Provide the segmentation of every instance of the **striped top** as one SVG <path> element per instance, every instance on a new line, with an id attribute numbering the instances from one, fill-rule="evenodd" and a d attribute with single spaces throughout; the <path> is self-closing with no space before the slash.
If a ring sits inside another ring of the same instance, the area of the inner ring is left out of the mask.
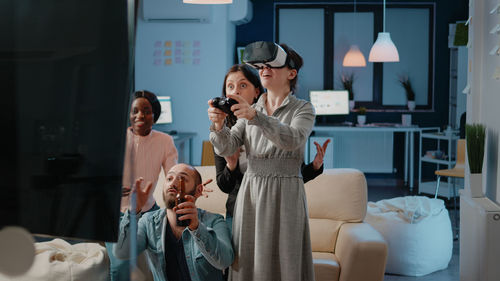
<path id="1" fill-rule="evenodd" d="M 155 201 L 153 195 L 162 166 L 165 174 L 176 164 L 178 159 L 178 153 L 175 147 L 173 139 L 170 135 L 155 130 L 151 130 L 150 134 L 146 136 L 140 136 L 133 133 L 131 126 L 127 130 L 127 139 L 124 168 L 123 177 L 123 186 L 130 188 L 137 178 L 142 177 L 145 183 L 152 182 L 153 186 L 147 202 L 142 209 L 143 212 L 148 210 L 154 205 Z M 128 208 L 130 204 L 130 196 L 122 197 L 121 206 L 121 212 L 125 212 Z"/>

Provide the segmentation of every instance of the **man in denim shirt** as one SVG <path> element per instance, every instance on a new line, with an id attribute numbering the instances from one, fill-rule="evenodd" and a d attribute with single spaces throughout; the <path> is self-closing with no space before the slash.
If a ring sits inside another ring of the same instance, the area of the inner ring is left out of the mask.
<path id="1" fill-rule="evenodd" d="M 177 164 L 171 168 L 167 174 L 163 194 L 166 208 L 143 214 L 139 213 L 141 209 L 146 202 L 152 186 L 150 182 L 146 188 L 141 188 L 142 179 L 136 180 L 137 204 L 136 209 L 138 213 L 137 249 L 138 254 L 145 250 L 148 256 L 149 266 L 156 281 L 163 280 L 173 281 L 180 280 L 186 280 L 197 281 L 208 280 L 212 281 L 223 280 L 222 270 L 232 264 L 234 257 L 229 228 L 221 215 L 215 214 L 196 208 L 195 203 L 196 199 L 202 194 L 203 186 L 199 172 L 194 167 L 184 164 Z M 130 214 L 127 210 L 120 223 L 120 232 L 118 241 L 114 247 L 116 258 L 129 259 L 129 236 Z M 175 198 L 180 188 L 179 183 L 181 179 L 185 182 L 186 201 L 175 207 Z M 176 214 L 181 215 L 178 220 L 190 220 L 187 227 L 178 226 L 176 220 Z"/>

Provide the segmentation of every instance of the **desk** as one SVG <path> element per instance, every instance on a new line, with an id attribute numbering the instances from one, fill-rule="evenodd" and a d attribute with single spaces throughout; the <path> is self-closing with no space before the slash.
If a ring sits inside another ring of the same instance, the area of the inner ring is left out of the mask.
<path id="1" fill-rule="evenodd" d="M 405 133 L 404 158 L 404 183 L 409 185 L 411 191 L 413 190 L 414 184 L 414 133 L 420 133 L 421 129 L 418 127 L 386 126 L 369 126 L 355 127 L 350 127 L 342 126 L 338 127 L 332 126 L 317 126 L 313 128 L 314 134 L 309 138 L 316 137 L 333 137 L 333 145 L 337 147 L 338 151 L 345 151 L 345 147 L 349 145 L 353 146 L 358 144 L 358 147 L 368 151 L 372 151 L 373 154 L 380 152 L 378 147 L 375 146 L 378 144 L 382 144 L 393 149 L 393 133 Z M 362 137 L 354 139 L 350 142 L 343 141 L 343 142 L 336 141 L 335 136 L 337 134 L 343 134 L 362 134 Z M 357 155 L 343 155 L 343 157 L 362 157 L 361 161 L 373 160 L 373 155 Z M 375 133 L 379 133 L 382 139 L 377 140 Z M 392 153 L 385 159 L 390 159 L 392 166 Z M 307 155 L 311 155 L 315 151 L 308 151 Z M 364 134 L 372 134 L 373 138 L 369 136 L 364 136 Z M 374 159 L 374 165 L 377 165 L 377 159 Z M 389 139 L 384 137 L 388 135 L 392 136 Z M 363 147 L 359 147 L 359 143 L 363 143 Z M 369 149 L 375 147 L 374 151 Z M 358 167 L 349 167 L 353 169 Z M 337 154 L 332 157 L 337 157 Z M 334 154 L 336 150 L 334 147 Z M 381 159 L 379 162 L 385 160 Z"/>
<path id="2" fill-rule="evenodd" d="M 178 163 L 187 163 L 191 165 L 192 165 L 193 161 L 193 139 L 196 134 L 197 133 L 189 133 L 185 132 L 187 133 L 179 133 L 172 135 L 171 135 L 174 141 L 174 143 L 178 151 L 179 158 L 178 159 Z M 186 147 L 186 141 L 188 144 L 187 150 Z M 187 158 L 186 154 L 188 154 Z M 190 161 L 185 161 L 188 160 Z"/>

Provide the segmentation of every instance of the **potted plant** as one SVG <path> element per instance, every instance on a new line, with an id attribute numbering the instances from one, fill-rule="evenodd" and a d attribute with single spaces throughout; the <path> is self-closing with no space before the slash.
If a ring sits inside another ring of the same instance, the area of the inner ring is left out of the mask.
<path id="1" fill-rule="evenodd" d="M 352 73 L 342 73 L 340 78 L 343 88 L 343 89 L 348 91 L 349 98 L 349 102 L 350 110 L 352 110 L 353 109 L 355 104 L 354 100 L 353 87 L 354 77 L 354 73 L 350 72 Z"/>
<path id="2" fill-rule="evenodd" d="M 366 123 L 366 108 L 364 107 L 360 107 L 358 110 L 357 120 L 358 124 L 363 125 Z"/>
<path id="3" fill-rule="evenodd" d="M 399 81 L 401 85 L 404 89 L 406 94 L 407 100 L 407 105 L 410 111 L 413 111 L 415 108 L 415 94 L 412 88 L 411 83 L 408 76 L 406 75 L 402 75 L 399 77 Z"/>
<path id="4" fill-rule="evenodd" d="M 469 180 L 471 197 L 484 197 L 482 185 L 482 169 L 484 157 L 485 131 L 485 126 L 481 124 L 465 124 L 466 137 L 467 157 L 470 170 L 470 182 Z"/>

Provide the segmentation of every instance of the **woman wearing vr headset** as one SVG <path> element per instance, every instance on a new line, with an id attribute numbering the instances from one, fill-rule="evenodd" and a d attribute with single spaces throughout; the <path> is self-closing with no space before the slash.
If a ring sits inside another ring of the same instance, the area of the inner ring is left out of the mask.
<path id="1" fill-rule="evenodd" d="M 230 280 L 314 280 L 314 276 L 304 183 L 300 171 L 303 160 L 305 144 L 314 124 L 315 115 L 313 106 L 309 102 L 296 98 L 293 94 L 297 81 L 297 74 L 303 62 L 301 56 L 284 44 L 280 45 L 270 42 L 255 42 L 246 47 L 246 63 L 258 68 L 260 79 L 267 92 L 261 95 L 256 103 L 252 105 L 239 95 L 227 94 L 229 98 L 236 100 L 237 104 L 231 106 L 231 110 L 238 120 L 230 130 L 225 123 L 226 113 L 210 104 L 208 114 L 212 124 L 210 128 L 210 139 L 217 154 L 225 157 L 233 155 L 244 144 L 247 156 L 247 168 L 242 180 L 234 208 L 233 229 L 233 242 L 235 247 L 236 259 L 230 270 Z"/>
<path id="2" fill-rule="evenodd" d="M 222 191 L 228 194 L 226 205 L 226 218 L 231 228 L 234 206 L 240 185 L 247 166 L 246 153 L 243 146 L 232 155 L 224 157 L 217 155 L 214 151 L 217 184 Z M 264 91 L 257 72 L 249 66 L 245 64 L 236 64 L 229 69 L 225 76 L 222 91 L 222 97 L 226 98 L 228 94 L 236 94 L 241 96 L 250 104 L 254 104 Z M 329 139 L 322 145 L 314 142 L 317 151 L 314 160 L 307 165 L 303 162 L 301 168 L 301 173 L 305 183 L 315 178 L 323 172 L 323 158 L 330 139 Z M 228 114 L 225 119 L 226 125 L 230 128 L 236 123 L 237 119 L 233 114 Z"/>

